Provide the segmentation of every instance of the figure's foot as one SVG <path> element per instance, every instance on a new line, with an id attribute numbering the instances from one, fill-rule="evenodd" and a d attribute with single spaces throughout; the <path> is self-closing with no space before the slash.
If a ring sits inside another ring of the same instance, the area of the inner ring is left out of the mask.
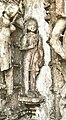
<path id="1" fill-rule="evenodd" d="M 33 98 L 31 97 L 35 97 L 35 95 L 34 91 L 29 90 L 27 96 Z"/>
<path id="2" fill-rule="evenodd" d="M 36 97 L 38 94 L 38 97 L 42 96 L 38 90 L 36 88 L 35 91 Z"/>
<path id="3" fill-rule="evenodd" d="M 27 96 L 23 90 L 21 89 L 18 94 L 20 97 L 27 97 Z"/>
<path id="4" fill-rule="evenodd" d="M 41 96 L 41 94 L 36 90 L 32 91 L 34 90 L 29 90 L 28 93 L 28 95 L 26 96 L 35 98 Z"/>

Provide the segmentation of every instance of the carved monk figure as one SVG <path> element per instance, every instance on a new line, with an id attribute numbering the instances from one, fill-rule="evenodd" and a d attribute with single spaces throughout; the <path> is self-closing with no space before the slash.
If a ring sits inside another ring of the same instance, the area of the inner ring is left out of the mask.
<path id="1" fill-rule="evenodd" d="M 34 18 L 30 18 L 26 20 L 25 23 L 25 33 L 22 38 L 21 41 L 21 48 L 23 55 L 22 57 L 23 61 L 23 78 L 25 85 L 25 93 L 31 95 L 29 94 L 35 95 L 36 93 L 36 80 L 38 75 L 40 71 L 40 68 L 43 66 L 44 62 L 44 53 L 42 44 L 42 40 L 40 36 L 39 37 L 38 28 L 38 24 L 37 22 Z"/>

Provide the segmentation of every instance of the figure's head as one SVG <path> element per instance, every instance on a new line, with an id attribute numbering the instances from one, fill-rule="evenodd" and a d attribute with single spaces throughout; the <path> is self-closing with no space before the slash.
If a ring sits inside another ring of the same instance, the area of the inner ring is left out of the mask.
<path id="1" fill-rule="evenodd" d="M 12 3 L 8 5 L 5 11 L 7 15 L 11 18 L 12 17 L 14 17 L 18 10 L 18 6 L 16 4 Z"/>
<path id="2" fill-rule="evenodd" d="M 38 29 L 38 24 L 35 18 L 28 18 L 25 22 L 25 27 L 28 31 L 32 32 L 36 32 Z"/>
<path id="3" fill-rule="evenodd" d="M 13 19 L 18 10 L 18 6 L 16 4 L 10 3 L 10 5 L 9 3 L 3 12 L 2 11 L 3 21 L 4 25 L 7 26 L 10 24 L 10 19 L 12 18 Z"/>

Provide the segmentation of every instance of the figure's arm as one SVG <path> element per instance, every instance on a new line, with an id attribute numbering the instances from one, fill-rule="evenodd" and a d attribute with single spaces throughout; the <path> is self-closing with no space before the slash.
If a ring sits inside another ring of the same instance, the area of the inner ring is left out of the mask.
<path id="1" fill-rule="evenodd" d="M 22 36 L 21 41 L 21 49 L 24 50 L 28 50 L 33 49 L 38 46 L 37 45 L 38 40 L 37 36 L 33 36 L 35 35 L 30 33 L 28 35 L 26 32 L 26 34 Z"/>
<path id="2" fill-rule="evenodd" d="M 63 19 L 63 18 L 59 20 L 56 24 L 53 30 L 51 39 L 50 40 L 50 45 L 52 46 L 56 53 L 57 53 L 64 59 L 66 59 L 65 52 L 64 54 L 63 46 L 62 46 L 60 41 L 59 38 L 60 40 L 60 35 L 61 35 L 65 27 L 66 23 L 66 19 Z"/>

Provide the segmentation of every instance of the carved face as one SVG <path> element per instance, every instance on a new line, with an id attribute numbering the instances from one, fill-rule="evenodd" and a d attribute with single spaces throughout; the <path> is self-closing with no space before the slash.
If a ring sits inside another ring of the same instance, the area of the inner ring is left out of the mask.
<path id="1" fill-rule="evenodd" d="M 14 17 L 18 10 L 18 6 L 15 4 L 12 3 L 8 5 L 5 11 L 6 11 L 6 14 L 10 17 Z"/>
<path id="2" fill-rule="evenodd" d="M 28 19 L 26 23 L 28 24 L 26 24 L 26 28 L 28 31 L 35 32 L 36 32 L 38 28 L 38 24 L 36 20 L 32 18 L 31 18 L 29 19 Z"/>

